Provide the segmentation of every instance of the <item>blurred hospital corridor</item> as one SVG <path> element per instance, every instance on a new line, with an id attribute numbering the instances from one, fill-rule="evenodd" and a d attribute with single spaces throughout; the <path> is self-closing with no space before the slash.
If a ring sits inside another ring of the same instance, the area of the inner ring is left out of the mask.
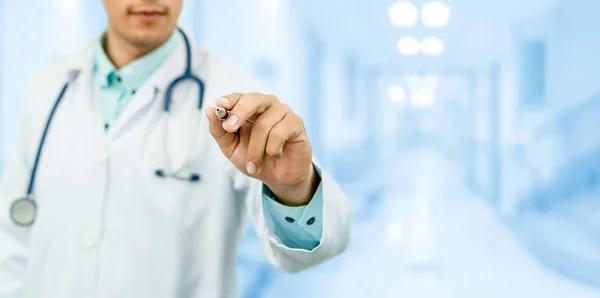
<path id="1" fill-rule="evenodd" d="M 386 169 L 387 174 L 372 179 L 383 179 L 388 186 L 375 206 L 365 206 L 355 211 L 357 217 L 353 233 L 352 243 L 345 254 L 327 265 L 296 275 L 277 275 L 270 280 L 259 297 L 270 298 L 334 297 L 421 298 L 497 298 L 520 297 L 561 298 L 600 298 L 600 290 L 576 282 L 545 267 L 515 237 L 500 217 L 482 200 L 469 193 L 464 182 L 457 174 L 461 172 L 461 165 L 448 160 L 431 148 L 417 148 L 405 154 Z"/>
<path id="2" fill-rule="evenodd" d="M 236 257 L 240 298 L 600 298 L 600 134 L 598 130 L 600 107 L 600 73 L 599 0 L 184 0 L 178 26 L 187 33 L 195 46 L 216 56 L 258 82 L 302 119 L 315 159 L 321 167 L 335 179 L 354 208 L 350 244 L 342 255 L 317 267 L 295 274 L 280 273 L 265 257 L 253 226 L 248 221 Z M 106 31 L 107 21 L 102 1 L 74 0 L 0 0 L 0 176 L 17 141 L 28 83 L 42 67 L 74 53 Z M 171 122 L 168 130 L 187 139 L 188 124 Z M 306 221 L 280 216 L 283 223 L 315 225 Z M 98 153 L 90 163 L 105 163 L 108 157 Z M 200 109 L 213 104 L 217 98 L 206 98 Z M 200 170 L 205 162 L 184 165 Z M 48 140 L 60 141 L 51 129 Z"/>

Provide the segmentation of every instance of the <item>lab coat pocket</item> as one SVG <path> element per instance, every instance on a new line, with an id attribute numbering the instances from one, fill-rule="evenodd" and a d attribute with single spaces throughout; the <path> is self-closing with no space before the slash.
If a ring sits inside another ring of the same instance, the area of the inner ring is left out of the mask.
<path id="1" fill-rule="evenodd" d="M 65 286 L 71 284 L 76 277 L 77 264 L 79 261 L 77 248 L 70 234 L 64 232 L 41 235 L 30 243 L 26 274 L 26 293 L 23 297 L 56 297 L 64 294 Z"/>

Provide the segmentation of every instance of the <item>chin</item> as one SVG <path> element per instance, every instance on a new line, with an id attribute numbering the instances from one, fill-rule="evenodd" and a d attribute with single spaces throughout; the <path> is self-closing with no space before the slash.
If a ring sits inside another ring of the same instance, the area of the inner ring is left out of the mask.
<path id="1" fill-rule="evenodd" d="M 160 45 L 165 42 L 170 38 L 172 31 L 159 30 L 151 29 L 141 29 L 143 30 L 138 30 L 132 34 L 131 33 L 130 39 L 133 43 L 138 45 L 141 47 L 155 47 Z"/>

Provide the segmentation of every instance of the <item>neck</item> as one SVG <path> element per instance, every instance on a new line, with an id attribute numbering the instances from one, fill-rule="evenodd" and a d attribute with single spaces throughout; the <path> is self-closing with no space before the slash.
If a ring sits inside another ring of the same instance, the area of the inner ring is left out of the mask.
<path id="1" fill-rule="evenodd" d="M 143 46 L 137 45 L 127 41 L 127 40 L 109 28 L 106 34 L 106 38 L 104 46 L 105 51 L 108 57 L 113 63 L 115 67 L 120 68 L 151 52 L 161 45 Z"/>

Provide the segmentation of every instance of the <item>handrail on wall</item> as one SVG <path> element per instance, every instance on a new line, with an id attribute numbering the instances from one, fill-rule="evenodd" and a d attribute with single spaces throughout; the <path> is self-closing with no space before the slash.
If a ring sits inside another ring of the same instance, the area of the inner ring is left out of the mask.
<path id="1" fill-rule="evenodd" d="M 600 93 L 595 95 L 594 95 L 561 113 L 545 123 L 535 130 L 532 136 L 532 141 L 536 141 L 542 139 L 548 135 L 554 133 L 557 129 L 557 127 L 564 127 L 570 125 L 579 118 L 586 112 L 596 111 L 600 111 Z"/>
<path id="2" fill-rule="evenodd" d="M 594 123 L 600 113 L 600 93 L 578 103 L 574 106 L 564 111 L 559 113 L 541 125 L 530 134 L 529 140 L 517 143 L 510 153 L 520 166 L 525 167 L 530 174 L 539 170 L 545 172 L 551 169 L 538 169 L 540 160 L 530 162 L 529 158 L 533 156 L 538 156 L 537 151 L 541 149 L 546 141 L 551 141 L 547 144 L 560 144 L 561 148 L 557 148 L 561 153 L 556 152 L 561 156 L 549 157 L 553 173 L 561 168 L 568 167 L 571 163 L 576 162 L 581 158 L 590 154 L 589 150 L 599 150 L 594 148 L 600 148 L 600 137 L 594 137 L 595 140 L 587 140 L 581 144 L 578 142 L 573 143 L 580 135 L 577 130 L 590 124 Z M 594 142 L 593 146 L 589 141 Z"/>

